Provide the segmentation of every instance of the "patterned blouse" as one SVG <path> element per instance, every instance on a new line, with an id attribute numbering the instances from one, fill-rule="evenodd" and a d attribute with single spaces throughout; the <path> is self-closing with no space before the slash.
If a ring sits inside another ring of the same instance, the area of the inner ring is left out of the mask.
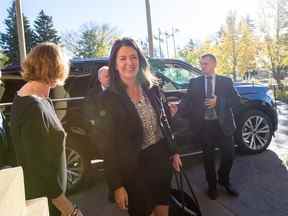
<path id="1" fill-rule="evenodd" d="M 157 143 L 163 136 L 161 132 L 161 130 L 157 120 L 157 115 L 147 95 L 142 91 L 143 92 L 143 96 L 140 101 L 134 103 L 136 109 L 142 122 L 143 128 L 143 137 L 142 150 L 145 149 L 150 146 Z"/>

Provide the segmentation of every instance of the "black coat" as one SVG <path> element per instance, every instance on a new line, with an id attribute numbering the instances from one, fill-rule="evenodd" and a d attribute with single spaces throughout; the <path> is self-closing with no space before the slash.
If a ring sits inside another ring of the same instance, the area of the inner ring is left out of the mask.
<path id="1" fill-rule="evenodd" d="M 204 102 L 205 98 L 205 83 L 204 76 L 201 76 L 190 80 L 190 82 L 187 93 L 179 105 L 178 111 L 175 118 L 180 118 L 189 119 L 190 127 L 193 133 L 197 133 L 202 128 L 204 121 L 205 106 Z M 215 86 L 215 94 L 217 97 L 216 111 L 218 118 L 219 123 L 222 130 L 225 135 L 230 136 L 235 132 L 236 128 L 232 107 L 237 107 L 240 103 L 240 97 L 235 89 L 234 90 L 232 79 L 222 76 L 216 75 Z"/>
<path id="2" fill-rule="evenodd" d="M 97 108 L 99 95 L 103 92 L 103 91 L 100 84 L 97 84 L 89 89 L 86 96 L 85 101 L 83 105 L 83 113 L 85 125 L 87 128 L 91 128 L 91 125 L 93 128 L 94 124 L 95 110 Z"/>
<path id="3" fill-rule="evenodd" d="M 104 157 L 103 147 L 102 143 L 100 143 L 98 139 L 99 135 L 99 131 L 101 134 L 102 132 L 98 130 L 95 124 L 95 119 L 96 115 L 95 114 L 99 104 L 99 98 L 101 98 L 101 94 L 103 90 L 100 83 L 96 83 L 96 85 L 95 85 L 89 89 L 82 108 L 83 118 L 84 119 L 83 124 L 87 132 L 90 139 L 89 140 L 90 143 L 96 151 L 97 153 L 97 158 L 100 158 L 99 159 Z"/>
<path id="4" fill-rule="evenodd" d="M 87 95 L 87 97 L 92 97 L 96 95 L 97 95 L 103 91 L 102 87 L 101 86 L 100 82 L 96 84 L 92 87 L 90 88 L 89 89 Z"/>
<path id="5" fill-rule="evenodd" d="M 125 90 L 116 93 L 108 88 L 107 90 L 102 93 L 98 99 L 98 106 L 95 118 L 95 124 L 99 132 L 98 141 L 101 141 L 104 147 L 104 158 L 105 174 L 109 188 L 113 191 L 118 188 L 125 185 L 129 178 L 134 175 L 137 168 L 140 153 L 143 140 L 143 129 L 141 120 L 134 105 L 127 94 Z M 160 105 L 159 90 L 157 86 L 149 89 L 145 87 L 143 88 L 158 116 L 158 121 L 160 125 L 160 114 L 161 110 Z M 173 155 L 176 151 L 176 145 L 169 145 L 170 154 Z M 165 111 L 170 122 L 171 117 L 168 111 L 167 103 L 164 103 Z M 163 133 L 164 128 L 160 127 Z"/>

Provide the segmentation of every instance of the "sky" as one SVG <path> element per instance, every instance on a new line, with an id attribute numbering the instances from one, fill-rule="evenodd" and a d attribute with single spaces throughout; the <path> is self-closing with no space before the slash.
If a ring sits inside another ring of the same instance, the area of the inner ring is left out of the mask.
<path id="1" fill-rule="evenodd" d="M 128 36 L 137 39 L 143 39 L 147 38 L 147 29 L 145 7 L 145 0 L 56 0 L 48 0 L 44 1 L 30 0 L 22 0 L 23 13 L 27 16 L 30 22 L 32 23 L 41 9 L 47 14 L 53 17 L 54 25 L 59 32 L 64 33 L 67 31 L 77 31 L 82 24 L 92 22 L 102 24 L 106 23 L 117 28 L 122 36 Z M 260 0 L 161 0 L 150 0 L 153 34 L 157 35 L 159 27 L 163 31 L 172 32 L 172 27 L 180 30 L 175 35 L 176 47 L 183 47 L 191 37 L 196 41 L 202 41 L 213 36 L 225 22 L 225 18 L 230 10 L 235 10 L 239 16 L 245 16 L 249 15 L 252 19 L 258 17 L 260 5 Z M 11 0 L 0 0 L 0 30 L 3 31 L 5 27 L 4 20 L 7 16 L 7 9 L 11 4 Z"/>

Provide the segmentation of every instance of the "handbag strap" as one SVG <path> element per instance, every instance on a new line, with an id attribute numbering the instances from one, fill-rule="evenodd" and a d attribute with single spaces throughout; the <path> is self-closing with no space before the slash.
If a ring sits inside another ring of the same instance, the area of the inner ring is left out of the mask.
<path id="1" fill-rule="evenodd" d="M 197 213 L 200 215 L 201 215 L 199 202 L 198 201 L 189 179 L 186 173 L 182 167 L 179 173 L 175 172 L 174 177 L 175 175 L 176 184 L 177 188 L 181 193 L 181 199 L 182 215 L 184 215 L 184 182 L 184 180 L 187 185 L 191 194 L 193 200 L 196 206 L 198 211 Z"/>
<path id="2" fill-rule="evenodd" d="M 180 205 L 181 203 L 181 216 L 184 216 L 185 211 L 184 210 L 185 206 L 184 205 L 184 196 L 183 181 L 183 175 L 182 177 L 181 172 L 179 173 L 178 174 L 175 170 L 174 174 L 176 183 L 177 190 L 180 191 L 181 195 L 181 200 Z"/>
<path id="3" fill-rule="evenodd" d="M 192 186 L 186 173 L 182 168 L 181 171 L 181 172 L 184 178 L 189 189 L 192 196 L 192 200 L 193 199 L 196 206 L 199 212 L 198 212 L 200 215 L 200 206 L 194 191 L 193 190 Z"/>

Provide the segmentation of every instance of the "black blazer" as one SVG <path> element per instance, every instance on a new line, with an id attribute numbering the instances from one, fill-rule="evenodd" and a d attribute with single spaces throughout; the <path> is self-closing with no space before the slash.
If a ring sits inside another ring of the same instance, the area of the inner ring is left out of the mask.
<path id="1" fill-rule="evenodd" d="M 99 132 L 98 141 L 102 142 L 104 149 L 104 157 L 105 175 L 109 188 L 113 191 L 118 188 L 125 185 L 129 178 L 134 175 L 138 164 L 139 155 L 143 139 L 143 130 L 141 120 L 134 105 L 124 89 L 117 93 L 109 88 L 107 90 L 100 94 L 100 100 L 98 97 L 98 106 L 97 111 L 95 114 L 95 125 Z M 160 125 L 160 115 L 161 111 L 159 93 L 158 87 L 149 88 L 142 86 L 157 114 L 159 125 Z M 171 119 L 167 103 L 164 103 L 164 107 L 170 123 Z M 176 153 L 176 146 L 169 145 L 170 154 L 172 155 Z M 165 130 L 160 126 L 162 131 Z"/>
<path id="2" fill-rule="evenodd" d="M 205 83 L 204 76 L 201 76 L 190 80 L 190 82 L 187 93 L 183 98 L 180 104 L 179 103 L 178 111 L 175 118 L 185 118 L 189 120 L 190 127 L 194 134 L 200 131 L 203 125 L 204 121 L 205 104 L 204 106 L 205 92 Z M 235 89 L 234 90 L 232 79 L 222 76 L 216 75 L 215 86 L 215 94 L 217 97 L 216 111 L 217 113 L 219 123 L 222 130 L 225 135 L 230 136 L 235 132 L 236 126 L 232 109 L 233 107 L 237 107 L 240 103 L 240 97 Z"/>

